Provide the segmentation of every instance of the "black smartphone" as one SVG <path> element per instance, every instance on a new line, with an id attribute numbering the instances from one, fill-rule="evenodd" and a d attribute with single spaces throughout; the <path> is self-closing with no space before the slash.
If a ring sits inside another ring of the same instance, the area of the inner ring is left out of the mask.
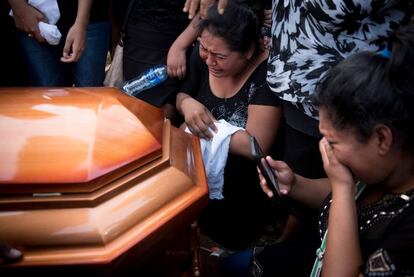
<path id="1" fill-rule="evenodd" d="M 261 149 L 255 137 L 251 136 L 250 141 L 251 139 L 251 151 L 252 155 L 256 162 L 260 170 L 262 175 L 265 179 L 269 188 L 272 190 L 274 196 L 276 197 L 280 197 L 281 195 L 278 183 L 277 178 L 273 170 L 270 166 L 266 160 L 262 150 Z"/>

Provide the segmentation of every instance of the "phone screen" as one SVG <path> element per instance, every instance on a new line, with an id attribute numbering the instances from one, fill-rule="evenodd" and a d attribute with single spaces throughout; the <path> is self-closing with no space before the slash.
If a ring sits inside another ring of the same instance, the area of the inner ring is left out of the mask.
<path id="1" fill-rule="evenodd" d="M 281 196 L 279 186 L 277 180 L 277 178 L 273 170 L 268 163 L 265 158 L 263 152 L 260 147 L 256 139 L 252 135 L 251 140 L 251 152 L 260 170 L 268 185 L 268 186 L 272 191 L 275 196 Z"/>

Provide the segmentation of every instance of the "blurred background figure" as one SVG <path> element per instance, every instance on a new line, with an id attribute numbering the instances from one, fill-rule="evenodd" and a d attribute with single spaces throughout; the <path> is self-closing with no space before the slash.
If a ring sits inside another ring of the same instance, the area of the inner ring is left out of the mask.
<path id="1" fill-rule="evenodd" d="M 101 0 L 97 1 L 87 0 L 79 1 L 57 0 L 60 16 L 56 25 L 63 36 L 58 45 L 51 45 L 40 35 L 39 22 L 48 22 L 46 15 L 23 0 L 8 0 L 11 7 L 16 27 L 20 30 L 18 34 L 19 43 L 30 78 L 30 86 L 103 86 L 106 58 L 110 45 L 110 28 L 108 0 Z"/>

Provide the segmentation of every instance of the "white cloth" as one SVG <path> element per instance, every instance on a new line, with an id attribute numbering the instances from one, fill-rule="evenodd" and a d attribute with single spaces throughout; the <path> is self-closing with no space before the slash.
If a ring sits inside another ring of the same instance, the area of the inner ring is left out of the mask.
<path id="1" fill-rule="evenodd" d="M 223 119 L 215 122 L 217 129 L 217 134 L 212 131 L 214 135 L 212 140 L 200 139 L 201 150 L 209 188 L 209 199 L 223 199 L 224 171 L 226 164 L 229 150 L 231 135 L 240 130 L 244 130 L 243 128 L 232 125 Z M 190 133 L 189 129 L 186 127 L 186 132 Z"/>
<path id="2" fill-rule="evenodd" d="M 41 35 L 49 44 L 54 45 L 60 44 L 59 43 L 62 35 L 58 29 L 55 24 L 56 24 L 60 17 L 60 13 L 58 5 L 56 0 L 28 0 L 28 4 L 34 7 L 40 11 L 47 19 L 49 23 L 39 22 L 39 28 Z M 9 15 L 13 16 L 13 12 L 11 10 Z"/>
<path id="3" fill-rule="evenodd" d="M 42 37 L 46 39 L 47 42 L 51 45 L 55 45 L 59 44 L 60 41 L 62 36 L 59 30 L 56 25 L 48 24 L 43 22 L 39 22 L 39 29 Z"/>

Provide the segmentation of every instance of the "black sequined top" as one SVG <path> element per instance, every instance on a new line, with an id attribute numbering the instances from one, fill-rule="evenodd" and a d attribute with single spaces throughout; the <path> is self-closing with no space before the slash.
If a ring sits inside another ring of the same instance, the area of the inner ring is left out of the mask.
<path id="1" fill-rule="evenodd" d="M 414 246 L 414 189 L 404 194 L 387 194 L 380 200 L 364 207 L 357 207 L 360 244 L 365 263 L 361 269 L 365 276 L 414 276 L 414 260 L 413 256 Z M 329 213 L 329 208 L 332 201 L 330 194 L 324 203 L 320 217 L 319 226 L 319 232 L 322 240 L 324 234 L 327 228 Z"/>

